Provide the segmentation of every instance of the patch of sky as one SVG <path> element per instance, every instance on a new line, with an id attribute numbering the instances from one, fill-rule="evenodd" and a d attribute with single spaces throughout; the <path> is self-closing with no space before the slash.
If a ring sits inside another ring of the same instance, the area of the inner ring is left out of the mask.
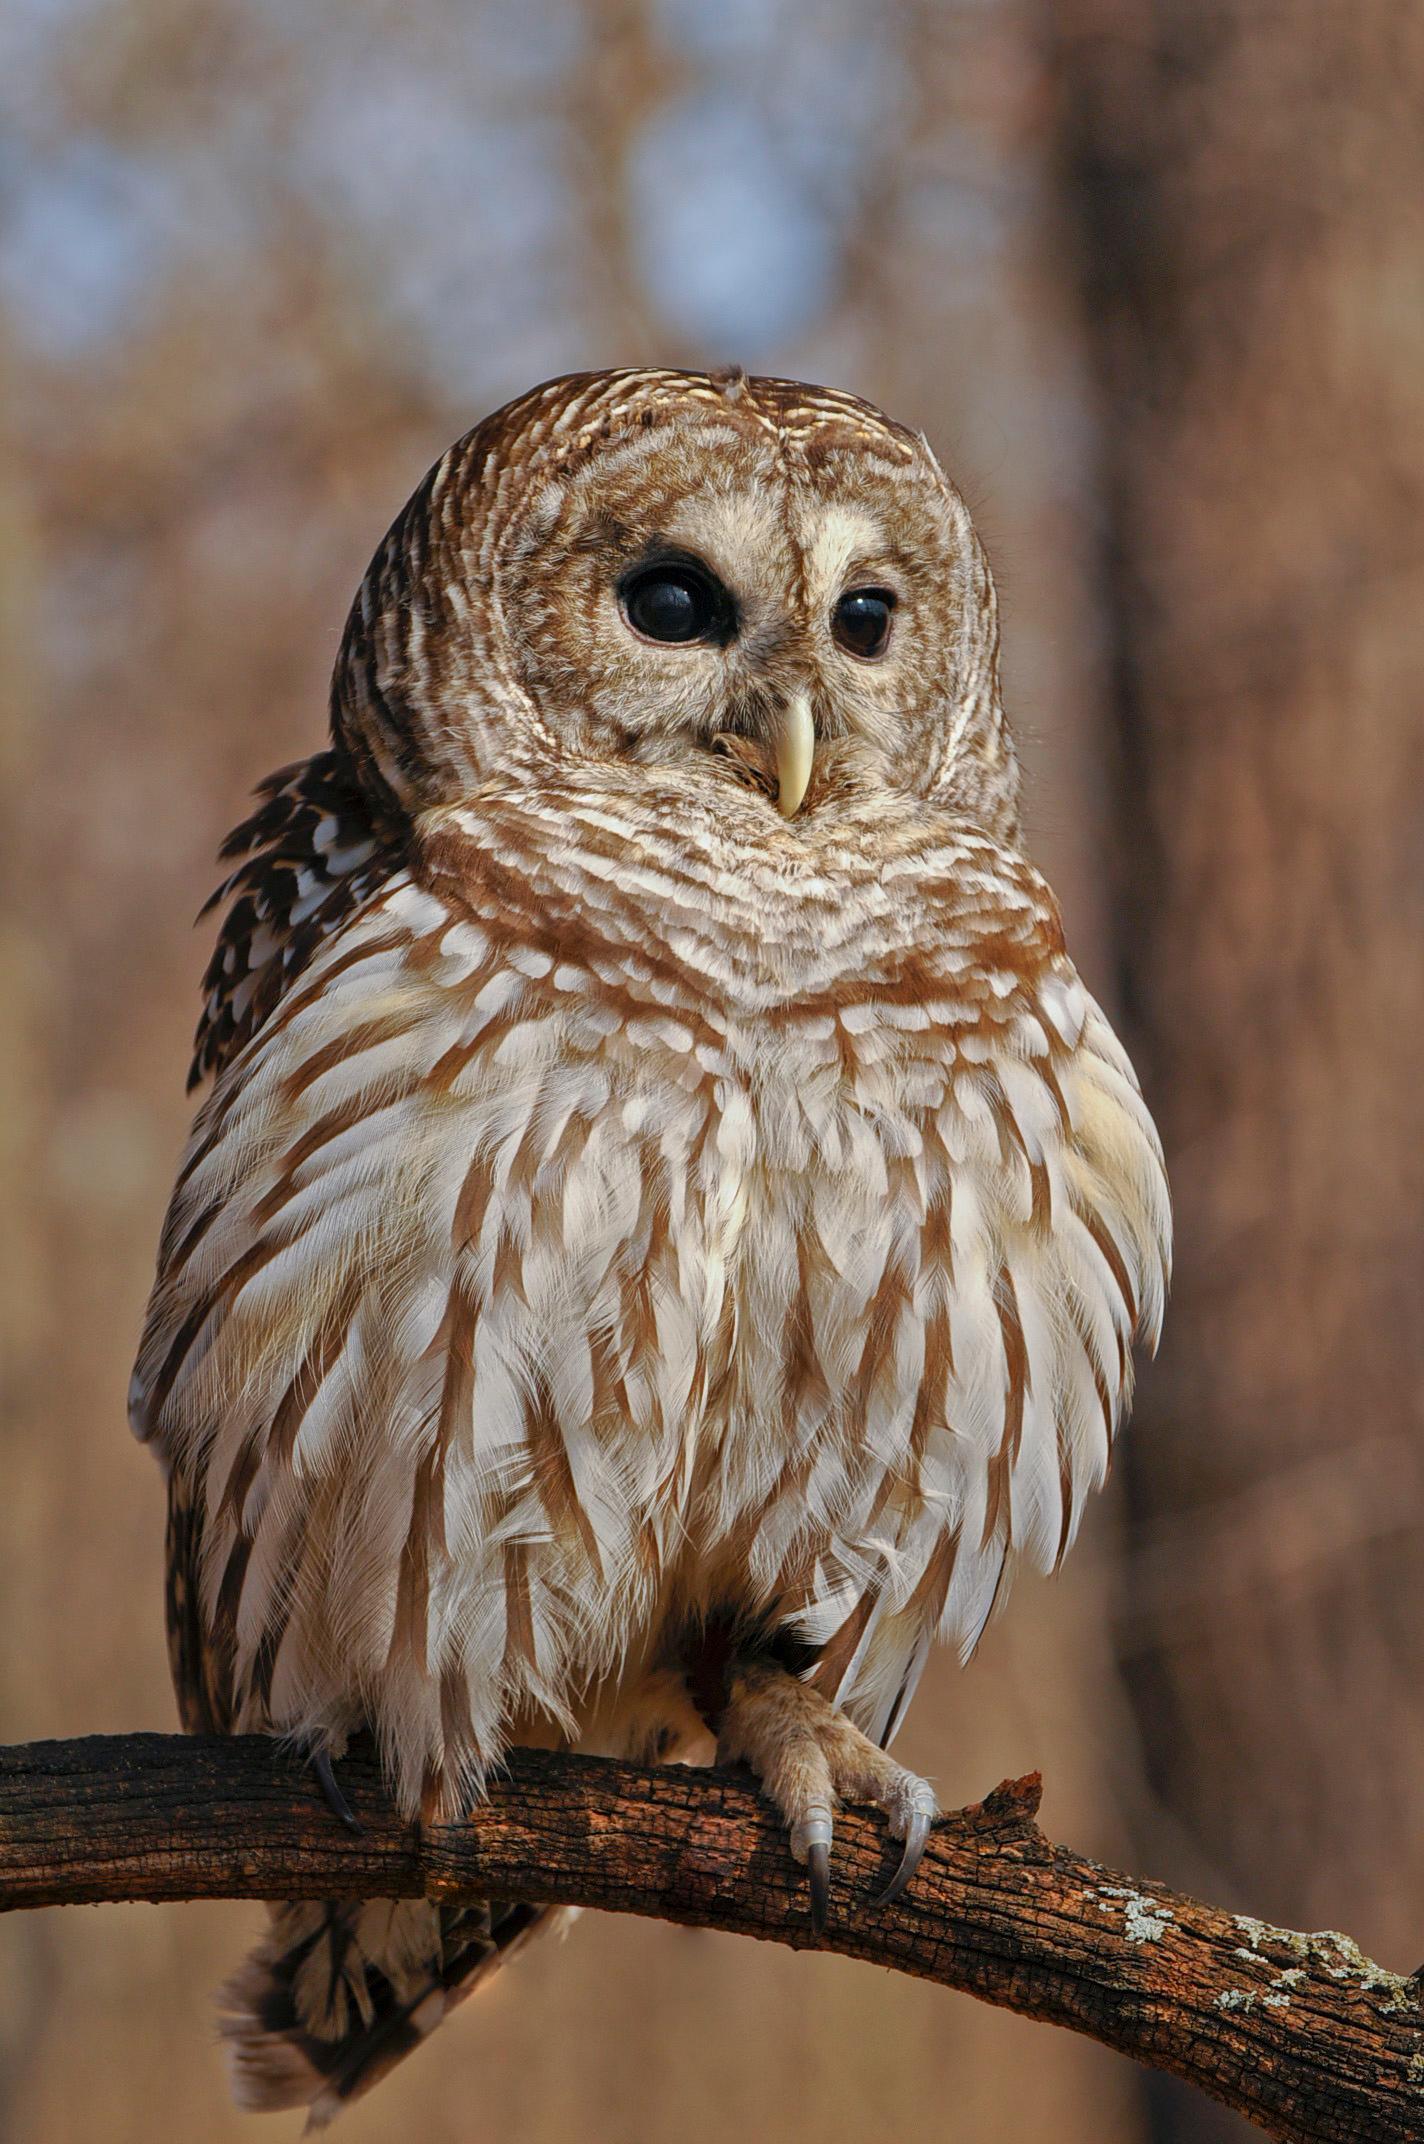
<path id="1" fill-rule="evenodd" d="M 397 56 L 408 67 L 442 69 L 447 78 L 459 78 L 464 96 L 477 104 L 483 97 L 496 102 L 545 87 L 575 66 L 585 40 L 586 18 L 574 0 L 456 0 L 306 0 L 297 8 L 288 0 L 246 0 L 320 78 L 331 68 L 364 61 L 379 68 Z"/>
<path id="2" fill-rule="evenodd" d="M 526 363 L 531 331 L 550 310 L 549 282 L 567 221 L 565 144 L 555 113 L 472 104 L 466 84 L 387 59 L 380 67 L 352 63 L 316 86 L 296 148 L 293 178 L 344 239 L 345 259 L 365 271 L 392 313 L 418 335 L 431 369 L 452 393 L 502 374 L 515 351 Z"/>
<path id="3" fill-rule="evenodd" d="M 691 59 L 713 60 L 774 52 L 786 29 L 787 7 L 778 0 L 721 0 L 717 6 L 708 6 L 705 0 L 654 0 L 651 19 L 667 48 Z"/>
<path id="4" fill-rule="evenodd" d="M 42 353 L 60 360 L 81 356 L 101 341 L 123 335 L 138 324 L 155 285 L 172 257 L 172 241 L 182 222 L 181 182 L 178 175 L 93 139 L 67 141 L 55 153 L 7 158 L 0 171 L 0 295 L 22 338 Z"/>
<path id="5" fill-rule="evenodd" d="M 714 92 L 676 102 L 649 122 L 633 152 L 630 174 L 639 267 L 661 312 L 681 333 L 693 337 L 716 359 L 752 359 L 817 316 L 831 297 L 837 265 L 835 226 L 753 108 L 736 95 Z"/>
<path id="6" fill-rule="evenodd" d="M 654 16 L 660 42 L 692 71 L 688 89 L 651 115 L 631 158 L 630 183 L 638 266 L 652 298 L 669 321 L 712 353 L 754 360 L 813 321 L 833 299 L 847 228 L 906 98 L 906 77 L 892 22 L 861 0 L 830 0 L 814 9 L 797 0 L 738 0 L 710 9 L 692 0 L 656 0 Z"/>
<path id="7" fill-rule="evenodd" d="M 0 7 L 0 112 L 11 118 L 21 116 L 46 96 L 46 72 L 69 39 L 87 30 L 90 20 L 101 11 L 103 0 L 4 0 Z"/>

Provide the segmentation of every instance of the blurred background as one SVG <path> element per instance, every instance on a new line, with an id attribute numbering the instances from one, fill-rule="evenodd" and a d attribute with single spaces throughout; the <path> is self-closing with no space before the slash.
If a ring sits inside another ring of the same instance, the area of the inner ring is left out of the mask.
<path id="1" fill-rule="evenodd" d="M 182 1084 L 208 935 L 189 928 L 255 780 L 321 741 L 326 679 L 347 603 L 379 535 L 435 455 L 485 411 L 543 376 L 588 365 L 727 362 L 849 385 L 927 430 L 974 507 L 1004 589 L 1007 688 L 1027 758 L 1033 850 L 1061 893 L 1080 966 L 1122 1019 L 1168 1145 L 1181 1229 L 1175 1304 L 1114 1481 L 1061 1580 L 1020 1586 L 968 1673 L 936 1663 L 901 1742 L 951 1802 L 1041 1765 L 1049 1831 L 1106 1859 L 1274 1920 L 1345 1928 L 1394 1969 L 1424 1957 L 1424 1555 L 1424 722 L 1424 11 L 1361 0 L 306 0 L 8 0 L 0 14 L 0 797 L 4 834 L 0 1521 L 0 1733 L 5 1740 L 172 1725 L 160 1620 L 161 1484 L 124 1429 L 124 1388 L 187 1109 Z M 1083 2042 L 885 1973 L 647 1923 L 585 1918 L 565 1946 L 538 1947 L 344 2123 L 349 2144 L 408 2134 L 436 2144 L 704 2144 L 917 2138 L 941 2144 L 1215 2144 L 1246 2132 L 1207 2104 Z M 0 2136 L 37 2144 L 287 2136 L 228 2110 L 209 1997 L 254 1933 L 256 1908 L 79 1909 L 0 1922 Z"/>

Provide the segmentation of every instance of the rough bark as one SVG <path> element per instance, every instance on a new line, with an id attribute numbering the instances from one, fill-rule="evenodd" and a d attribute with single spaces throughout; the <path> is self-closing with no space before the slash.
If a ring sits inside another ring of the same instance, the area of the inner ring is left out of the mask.
<path id="1" fill-rule="evenodd" d="M 30 1744 L 0 1751 L 0 1909 L 118 1900 L 366 1896 L 533 1899 L 629 1912 L 809 1947 L 805 1890 L 774 1817 L 740 1776 L 519 1751 L 469 1822 L 420 1830 L 397 1819 L 369 1759 L 348 1758 L 341 1779 L 363 1826 L 353 1837 L 331 1816 L 306 1768 L 270 1741 L 137 1735 Z M 829 1949 L 939 1983 L 1082 2033 L 1190 2082 L 1291 2144 L 1401 2144 L 1424 2137 L 1424 1982 L 1383 1972 L 1344 1935 L 1298 1935 L 1117 1874 L 1047 1839 L 1037 1826 L 1037 1776 L 1005 1783 L 983 1802 L 943 1819 L 909 1894 L 890 1910 L 873 1903 L 897 1853 L 878 1821 L 847 1811 L 839 1823 Z"/>

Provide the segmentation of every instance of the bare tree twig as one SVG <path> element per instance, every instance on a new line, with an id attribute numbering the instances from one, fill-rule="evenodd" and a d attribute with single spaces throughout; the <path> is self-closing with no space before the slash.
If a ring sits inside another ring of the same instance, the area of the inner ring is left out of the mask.
<path id="1" fill-rule="evenodd" d="M 523 1898 L 629 1912 L 811 1947 L 804 1885 L 775 1819 L 741 1775 L 673 1767 L 654 1770 L 584 1758 L 520 1751 L 469 1821 L 417 1831 L 396 1817 L 370 1758 L 347 1758 L 340 1777 L 364 1827 L 354 1838 L 331 1816 L 308 1769 L 270 1740 L 132 1736 L 31 1744 L 0 1750 L 0 1910 L 95 1901 L 384 1896 Z M 839 1821 L 832 1916 L 822 1947 L 957 1988 L 989 2002 L 1068 2027 L 1188 2080 L 1289 2144 L 1400 2144 L 1424 2139 L 1424 1981 L 1384 1972 L 1340 1934 L 1297 1935 L 1116 1874 L 1046 1838 L 1036 1825 L 1039 1781 L 1013 1781 L 938 1826 L 911 1891 L 890 1910 L 872 1903 L 897 1858 L 880 1822 L 851 1810 Z"/>

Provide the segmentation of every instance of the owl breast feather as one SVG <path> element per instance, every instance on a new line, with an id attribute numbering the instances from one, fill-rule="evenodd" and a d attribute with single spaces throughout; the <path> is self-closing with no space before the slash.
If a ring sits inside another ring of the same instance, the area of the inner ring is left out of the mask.
<path id="1" fill-rule="evenodd" d="M 441 898 L 398 874 L 320 949 L 219 1082 L 198 1120 L 168 1224 L 137 1380 L 135 1425 L 158 1443 L 204 1515 L 197 1585 L 213 1645 L 231 1665 L 235 1723 L 327 1735 L 373 1720 L 407 1805 L 477 1778 L 532 1720 L 569 1733 L 672 1616 L 722 1607 L 796 1635 L 861 1724 L 884 1729 L 931 1632 L 972 1648 L 1011 1550 L 1050 1567 L 1065 1551 L 1127 1399 L 1133 1330 L 1154 1333 L 1165 1280 L 1166 1203 L 1155 1137 L 1116 1039 L 1059 953 L 1005 967 L 954 944 L 851 984 L 832 958 L 776 1008 L 740 1002 L 725 969 L 547 924 L 559 889 L 546 883 L 536 931 L 489 872 L 484 905 Z"/>

